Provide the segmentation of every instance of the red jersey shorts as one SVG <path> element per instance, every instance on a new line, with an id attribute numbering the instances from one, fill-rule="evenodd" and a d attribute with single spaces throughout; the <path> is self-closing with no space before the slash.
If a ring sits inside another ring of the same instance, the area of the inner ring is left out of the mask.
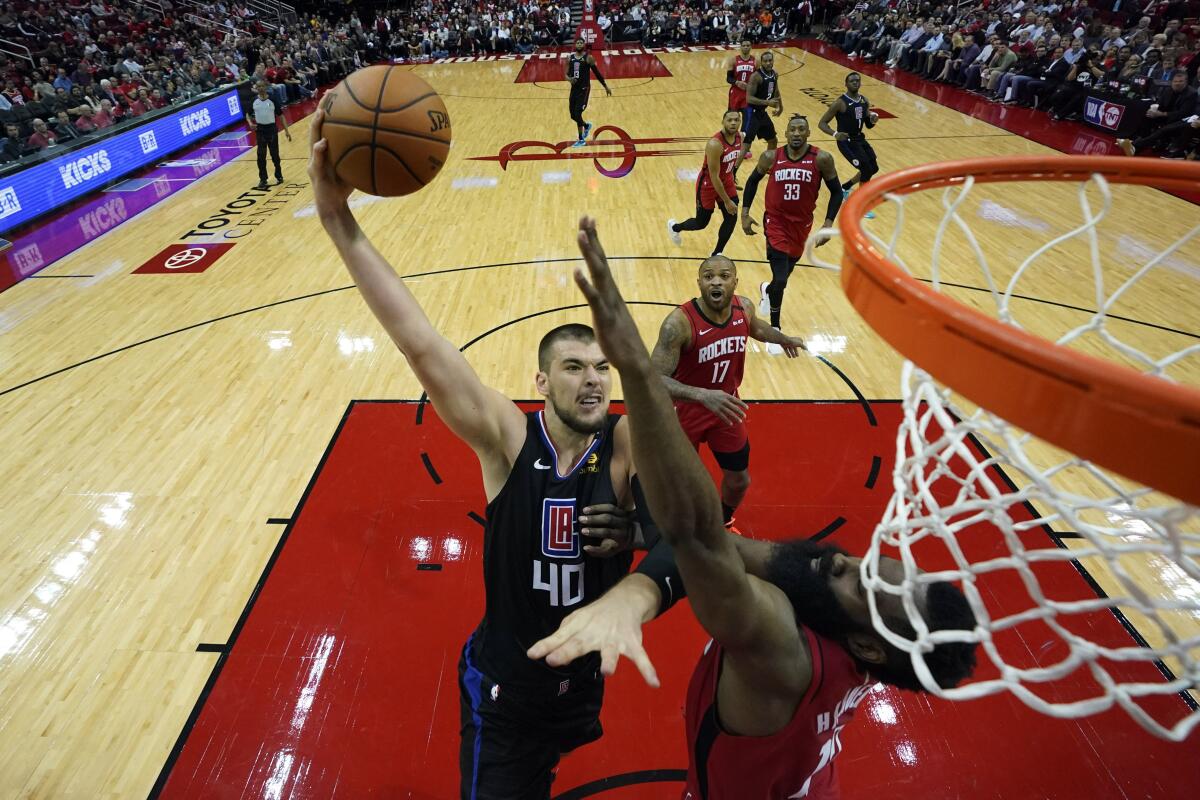
<path id="1" fill-rule="evenodd" d="M 677 404 L 676 408 L 681 426 L 694 447 L 699 448 L 701 443 L 706 443 L 714 453 L 738 453 L 746 446 L 748 439 L 744 422 L 739 422 L 731 425 L 724 422 L 700 403 L 687 402 Z"/>
<path id="2" fill-rule="evenodd" d="M 810 233 L 812 223 L 803 224 L 783 217 L 764 215 L 764 229 L 768 244 L 776 250 L 794 258 L 798 258 L 803 256 L 805 246 Z"/>

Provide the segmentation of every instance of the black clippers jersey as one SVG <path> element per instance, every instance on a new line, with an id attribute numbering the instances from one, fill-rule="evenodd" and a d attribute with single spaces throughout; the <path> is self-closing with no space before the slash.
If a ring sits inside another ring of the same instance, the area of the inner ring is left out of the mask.
<path id="1" fill-rule="evenodd" d="M 570 76 L 574 81 L 571 86 L 572 92 L 579 92 L 590 88 L 590 68 L 587 59 L 588 55 L 579 56 L 572 54 L 569 59 L 568 63 Z"/>
<path id="2" fill-rule="evenodd" d="M 628 552 L 608 559 L 585 556 L 578 521 L 581 510 L 594 503 L 616 503 L 611 477 L 613 429 L 620 417 L 611 414 L 593 443 L 575 464 L 560 464 L 544 424 L 542 411 L 528 413 L 525 443 L 501 492 L 488 504 L 484 544 L 486 612 L 472 642 L 479 669 L 497 683 L 538 688 L 560 683 L 565 678 L 595 679 L 599 668 L 599 654 L 590 654 L 559 670 L 528 658 L 525 651 L 537 641 L 555 632 L 566 615 L 594 600 L 628 573 L 633 556 Z"/>
<path id="3" fill-rule="evenodd" d="M 842 94 L 841 99 L 847 110 L 836 114 L 837 132 L 843 132 L 848 134 L 853 138 L 859 138 L 864 136 L 863 130 L 869 111 L 869 104 L 865 97 L 860 94 L 857 99 L 853 99 L 847 94 Z"/>
<path id="4" fill-rule="evenodd" d="M 758 72 L 760 76 L 760 80 L 753 94 L 757 98 L 763 100 L 769 100 L 776 97 L 777 87 L 777 72 L 771 71 L 769 74 L 765 69 L 759 68 Z M 756 107 L 760 111 L 766 111 L 765 107 Z"/>

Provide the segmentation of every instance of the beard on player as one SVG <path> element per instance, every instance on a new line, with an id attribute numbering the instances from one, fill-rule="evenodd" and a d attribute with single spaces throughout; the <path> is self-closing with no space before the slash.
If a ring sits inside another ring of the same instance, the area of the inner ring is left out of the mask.
<path id="1" fill-rule="evenodd" d="M 797 623 L 842 646 L 871 678 L 896 687 L 919 692 L 925 690 L 914 669 L 911 656 L 876 633 L 866 608 L 851 613 L 837 596 L 832 585 L 849 568 L 858 570 L 842 548 L 801 539 L 776 544 L 766 568 L 765 579 L 781 589 L 791 602 Z M 973 610 L 961 590 L 948 581 L 929 583 L 918 607 L 929 630 L 974 630 L 977 623 Z M 976 664 L 975 643 L 953 642 L 940 643 L 922 656 L 935 682 L 943 688 L 954 687 L 973 674 Z M 877 597 L 877 609 L 887 628 L 905 639 L 916 640 L 916 633 L 903 610 L 887 611 L 884 606 L 898 604 L 898 598 Z M 899 581 L 903 571 L 895 560 L 881 559 L 892 563 L 901 572 L 893 578 Z"/>
<path id="2" fill-rule="evenodd" d="M 571 430 L 584 435 L 599 433 L 604 427 L 608 416 L 610 386 L 603 380 L 582 379 L 575 373 L 561 371 L 557 374 L 551 373 L 546 401 L 556 416 Z"/>
<path id="3" fill-rule="evenodd" d="M 792 603 L 798 622 L 821 636 L 844 644 L 850 634 L 864 631 L 864 626 L 851 617 L 837 598 L 830 584 L 830 578 L 834 555 L 845 555 L 845 551 L 833 545 L 822 545 L 803 539 L 780 542 L 774 548 L 767 569 L 767 580 L 782 590 Z"/>

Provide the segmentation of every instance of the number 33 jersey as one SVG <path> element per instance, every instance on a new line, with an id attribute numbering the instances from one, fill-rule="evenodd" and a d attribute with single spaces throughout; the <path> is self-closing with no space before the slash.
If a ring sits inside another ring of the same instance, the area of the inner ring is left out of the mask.
<path id="1" fill-rule="evenodd" d="M 628 573 L 633 556 L 627 552 L 607 559 L 585 555 L 578 519 L 583 509 L 590 505 L 616 502 L 611 476 L 614 428 L 620 416 L 610 414 L 589 448 L 572 464 L 561 462 L 546 429 L 543 411 L 527 413 L 526 439 L 503 488 L 487 507 L 484 543 L 485 614 L 472 641 L 478 668 L 497 683 L 539 689 L 572 678 L 595 680 L 599 669 L 599 654 L 587 655 L 558 670 L 526 657 L 527 648 L 556 631 L 565 616 L 594 600 Z"/>

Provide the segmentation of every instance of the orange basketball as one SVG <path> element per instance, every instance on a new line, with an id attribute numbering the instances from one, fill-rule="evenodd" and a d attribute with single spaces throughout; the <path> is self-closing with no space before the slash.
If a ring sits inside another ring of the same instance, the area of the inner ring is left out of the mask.
<path id="1" fill-rule="evenodd" d="M 450 119 L 442 99 L 426 82 L 411 72 L 394 66 L 377 65 L 363 68 L 351 74 L 325 95 L 320 104 L 326 115 L 321 132 L 328 144 L 327 156 L 339 178 L 361 191 L 378 196 L 401 196 L 417 191 L 436 176 L 445 162 L 451 141 Z"/>

